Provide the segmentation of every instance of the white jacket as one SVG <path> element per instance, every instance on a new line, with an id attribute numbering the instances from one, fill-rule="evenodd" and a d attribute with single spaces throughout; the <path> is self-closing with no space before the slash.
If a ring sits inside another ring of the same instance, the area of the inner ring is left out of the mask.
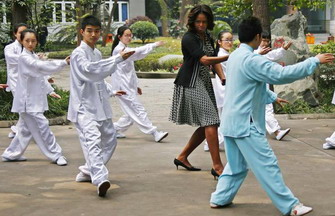
<path id="1" fill-rule="evenodd" d="M 40 60 L 37 55 L 25 49 L 24 48 L 18 60 L 18 77 L 17 84 L 13 101 L 12 112 L 43 112 L 48 109 L 47 95 L 53 91 L 46 79 L 45 76 L 59 71 L 67 64 L 65 60 L 61 60 L 45 61 Z"/>
<path id="2" fill-rule="evenodd" d="M 213 86 L 216 100 L 217 106 L 217 107 L 221 108 L 223 105 L 224 98 L 225 92 L 225 86 L 221 84 L 223 83 L 218 75 L 215 75 L 215 81 L 213 82 Z M 220 48 L 217 56 L 224 56 L 229 55 L 229 52 L 222 48 Z M 220 63 L 221 66 L 224 74 L 226 77 L 226 65 L 227 61 L 224 61 Z"/>
<path id="3" fill-rule="evenodd" d="M 7 68 L 7 82 L 8 88 L 7 86 L 6 91 L 15 91 L 18 75 L 17 71 L 18 67 L 18 59 L 21 53 L 22 49 L 22 45 L 16 40 L 14 42 L 6 46 L 4 50 L 5 57 Z"/>
<path id="4" fill-rule="evenodd" d="M 91 119 L 98 121 L 103 121 L 112 117 L 112 114 L 108 98 L 112 94 L 110 85 L 106 85 L 105 78 L 115 72 L 116 66 L 119 62 L 124 61 L 120 54 L 110 57 L 106 59 L 102 59 L 101 52 L 95 48 L 94 50 L 83 41 L 71 54 L 71 62 L 70 66 L 71 70 L 70 77 L 70 97 L 68 113 L 68 119 L 73 122 L 77 122 L 78 112 L 83 112 Z"/>
<path id="5" fill-rule="evenodd" d="M 113 51 L 113 56 L 117 54 L 124 49 L 124 51 L 135 51 L 134 54 L 124 61 L 118 64 L 116 68 L 116 72 L 112 74 L 112 86 L 115 91 L 122 90 L 126 91 L 127 95 L 122 96 L 125 97 L 129 97 L 132 95 L 137 94 L 138 80 L 134 66 L 134 61 L 139 60 L 144 58 L 157 46 L 156 43 L 151 43 L 140 47 L 134 48 L 130 48 L 128 47 L 120 41 Z"/>

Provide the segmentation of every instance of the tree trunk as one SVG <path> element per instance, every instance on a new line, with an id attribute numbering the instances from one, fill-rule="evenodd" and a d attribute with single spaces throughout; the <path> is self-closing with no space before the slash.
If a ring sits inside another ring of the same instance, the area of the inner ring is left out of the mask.
<path id="1" fill-rule="evenodd" d="M 164 37 L 165 37 L 169 36 L 168 29 L 168 8 L 166 2 L 163 0 L 158 0 L 158 2 L 161 8 L 162 16 L 161 14 L 162 29 L 162 33 Z"/>
<path id="2" fill-rule="evenodd" d="M 182 27 L 186 25 L 187 23 L 187 15 L 189 10 L 190 9 L 186 7 L 192 3 L 192 1 L 190 0 L 182 0 L 181 3 L 180 12 L 179 19 L 181 28 Z"/>
<path id="3" fill-rule="evenodd" d="M 270 34 L 270 24 L 269 9 L 268 0 L 252 0 L 252 2 L 253 16 L 254 16 L 260 19 L 262 24 L 263 30 L 265 30 L 269 32 Z"/>
<path id="4" fill-rule="evenodd" d="M 76 0 L 75 7 L 77 16 L 76 16 L 78 20 L 76 28 L 77 30 L 77 46 L 79 46 L 81 42 L 82 38 L 82 36 L 80 32 L 81 26 L 81 19 L 83 15 L 83 10 L 82 6 L 80 2 L 80 0 Z"/>
<path id="5" fill-rule="evenodd" d="M 108 22 L 106 28 L 104 30 L 103 35 L 102 46 L 105 47 L 106 45 L 107 37 L 110 30 L 111 23 L 113 16 L 113 15 L 115 11 L 118 6 L 118 0 L 114 0 L 113 6 L 108 18 Z"/>
<path id="6" fill-rule="evenodd" d="M 14 2 L 12 6 L 12 24 L 23 23 L 27 23 L 28 19 L 27 12 L 27 8 L 26 6 L 22 6 L 16 2 Z"/>

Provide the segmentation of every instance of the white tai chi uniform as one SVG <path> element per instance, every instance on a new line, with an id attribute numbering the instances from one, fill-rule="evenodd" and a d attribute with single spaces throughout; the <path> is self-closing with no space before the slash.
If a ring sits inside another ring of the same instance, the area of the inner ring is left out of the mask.
<path id="1" fill-rule="evenodd" d="M 4 50 L 5 57 L 7 69 L 7 82 L 8 88 L 7 86 L 6 91 L 11 91 L 13 94 L 14 97 L 14 92 L 15 90 L 18 77 L 18 59 L 22 51 L 22 45 L 18 42 L 20 41 L 15 40 L 14 42 L 6 46 Z"/>
<path id="2" fill-rule="evenodd" d="M 270 104 L 266 104 L 265 118 L 266 124 L 266 129 L 267 131 L 270 135 L 277 131 L 281 129 L 281 128 L 277 120 L 274 115 L 274 110 L 273 105 L 271 102 Z M 272 50 L 268 53 L 264 55 L 263 56 L 267 58 L 269 60 L 274 62 L 278 60 L 282 57 L 283 57 L 286 51 L 284 48 L 277 48 L 279 49 Z M 253 52 L 258 54 L 260 50 L 260 46 L 258 49 Z M 267 88 L 269 88 L 269 86 L 267 83 Z"/>
<path id="3" fill-rule="evenodd" d="M 47 94 L 53 91 L 44 76 L 60 71 L 67 63 L 63 60 L 45 61 L 39 60 L 37 55 L 25 49 L 24 49 L 18 60 L 18 76 L 13 103 L 12 112 L 17 112 L 20 116 L 17 125 L 19 131 L 9 146 L 2 155 L 3 158 L 11 160 L 19 159 L 23 154 L 27 147 L 32 136 L 44 155 L 54 162 L 56 162 L 58 158 L 62 156 L 62 150 L 56 141 L 54 134 L 50 130 L 48 121 L 42 113 L 48 109 Z"/>
<path id="4" fill-rule="evenodd" d="M 78 132 L 80 141 L 86 162 L 87 163 L 78 169 L 85 174 L 91 176 L 92 182 L 95 186 L 108 179 L 108 171 L 105 165 L 111 157 L 116 147 L 116 132 L 113 126 L 112 119 L 112 113 L 108 97 L 112 94 L 111 89 L 103 79 L 115 72 L 116 64 L 124 60 L 120 54 L 106 59 L 102 59 L 101 52 L 95 48 L 93 49 L 82 41 L 79 47 L 74 50 L 71 55 L 70 93 L 70 97 L 68 113 L 68 119 L 75 124 Z"/>
<path id="5" fill-rule="evenodd" d="M 146 134 L 153 134 L 157 131 L 157 127 L 153 126 L 152 122 L 148 119 L 147 113 L 144 107 L 137 97 L 138 80 L 134 66 L 134 61 L 142 59 L 148 55 L 157 45 L 154 43 L 148 44 L 144 46 L 136 48 L 129 48 L 124 44 L 120 41 L 116 47 L 113 52 L 113 56 L 117 54 L 122 50 L 129 51 L 134 50 L 135 52 L 132 56 L 127 59 L 119 64 L 117 66 L 116 72 L 112 74 L 112 86 L 114 90 L 123 90 L 127 92 L 127 94 L 122 96 L 123 97 L 118 97 L 118 100 L 124 113 L 124 114 L 118 121 L 114 123 L 114 126 L 117 131 L 123 132 L 127 130 L 135 122 L 138 126 L 141 131 Z"/>
<path id="6" fill-rule="evenodd" d="M 19 41 L 15 40 L 14 42 L 6 46 L 4 50 L 5 57 L 7 70 L 7 83 L 8 87 L 6 89 L 7 92 L 11 92 L 13 96 L 14 97 L 18 76 L 18 60 L 20 55 L 23 50 L 23 48 Z M 15 134 L 17 131 L 17 127 L 12 125 L 12 129 Z M 50 89 L 51 89 L 53 90 L 48 92 L 53 92 L 54 90 L 51 85 L 47 82 L 49 90 Z M 32 138 L 30 137 L 25 137 L 30 140 Z"/>
<path id="7" fill-rule="evenodd" d="M 335 147 L 335 130 L 332 135 L 330 137 L 326 138 L 326 142 L 330 144 L 334 149 Z M 335 104 L 335 90 L 334 93 L 332 100 L 332 104 Z"/>
<path id="8" fill-rule="evenodd" d="M 216 74 L 215 79 L 213 82 L 213 85 L 216 101 L 218 109 L 219 116 L 221 117 L 222 109 L 224 100 L 225 92 L 225 85 L 222 85 L 222 82 L 220 78 Z M 220 131 L 219 126 L 218 128 L 219 144 L 223 149 L 224 142 L 223 135 Z M 229 52 L 222 48 L 220 48 L 218 54 L 218 56 L 225 56 L 229 55 Z M 226 61 L 220 63 L 222 67 L 224 75 L 225 75 L 226 78 Z"/>

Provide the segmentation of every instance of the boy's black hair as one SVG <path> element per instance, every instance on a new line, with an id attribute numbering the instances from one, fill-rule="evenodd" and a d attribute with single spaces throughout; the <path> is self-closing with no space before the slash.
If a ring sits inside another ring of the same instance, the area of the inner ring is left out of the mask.
<path id="1" fill-rule="evenodd" d="M 261 35 L 262 31 L 262 26 L 260 20 L 257 18 L 252 16 L 250 17 L 242 20 L 238 27 L 238 36 L 241 43 L 248 43 L 252 41 L 255 37 L 258 33 L 259 34 Z"/>
<path id="2" fill-rule="evenodd" d="M 267 39 L 271 40 L 271 36 L 268 31 L 264 30 L 261 35 L 262 39 Z"/>
<path id="3" fill-rule="evenodd" d="M 92 15 L 87 15 L 89 16 L 85 16 L 82 20 L 81 25 L 81 29 L 84 30 L 85 30 L 85 29 L 87 25 L 98 26 L 101 28 L 101 21 L 99 19 Z"/>
<path id="4" fill-rule="evenodd" d="M 114 38 L 112 46 L 111 55 L 113 55 L 113 51 L 117 45 L 118 45 L 120 40 L 119 37 L 122 37 L 125 31 L 129 29 L 131 32 L 131 29 L 127 26 L 122 26 L 118 28 L 117 33 Z"/>
<path id="5" fill-rule="evenodd" d="M 13 33 L 16 34 L 18 31 L 19 27 L 25 26 L 24 27 L 28 28 L 28 25 L 24 23 L 18 23 L 14 25 L 13 29 Z"/>

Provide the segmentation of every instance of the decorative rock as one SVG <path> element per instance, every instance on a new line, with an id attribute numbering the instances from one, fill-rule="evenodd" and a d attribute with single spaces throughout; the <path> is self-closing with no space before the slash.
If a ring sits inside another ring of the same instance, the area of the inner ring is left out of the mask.
<path id="1" fill-rule="evenodd" d="M 273 48 L 277 48 L 281 47 L 282 43 L 292 41 L 292 45 L 284 56 L 284 57 L 278 60 L 278 62 L 283 62 L 287 65 L 291 65 L 304 60 L 310 57 L 310 54 L 308 46 L 306 42 L 305 33 L 307 26 L 307 21 L 300 11 L 289 15 L 285 15 L 281 18 L 275 20 L 271 25 L 271 33 Z M 291 103 L 294 103 L 296 100 L 301 99 L 305 100 L 310 106 L 316 106 L 320 104 L 317 98 L 318 93 L 316 84 L 311 76 L 304 79 L 296 81 L 294 83 L 283 85 L 278 85 L 274 86 L 274 90 L 278 95 L 278 96 L 287 100 Z"/>

